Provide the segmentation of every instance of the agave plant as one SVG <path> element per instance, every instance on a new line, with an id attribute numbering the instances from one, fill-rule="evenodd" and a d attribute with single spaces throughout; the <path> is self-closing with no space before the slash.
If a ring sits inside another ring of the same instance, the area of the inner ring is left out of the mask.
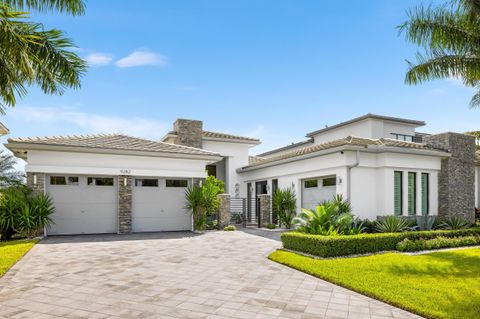
<path id="1" fill-rule="evenodd" d="M 450 230 L 462 229 L 470 227 L 471 223 L 462 216 L 460 215 L 452 215 L 442 219 L 440 225 L 436 228 Z"/>
<path id="2" fill-rule="evenodd" d="M 390 233 L 401 232 L 405 231 L 410 230 L 409 224 L 407 220 L 403 219 L 402 217 L 396 216 L 390 215 L 392 216 L 386 216 L 379 220 L 375 222 L 375 229 L 377 232 L 384 233 Z"/>

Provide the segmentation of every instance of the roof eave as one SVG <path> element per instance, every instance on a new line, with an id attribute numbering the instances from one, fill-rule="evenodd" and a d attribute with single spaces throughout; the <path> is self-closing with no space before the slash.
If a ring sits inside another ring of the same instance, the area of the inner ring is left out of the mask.
<path id="1" fill-rule="evenodd" d="M 205 137 L 206 136 L 202 137 L 202 140 L 209 141 L 219 142 L 234 143 L 247 144 L 253 146 L 255 146 L 261 144 L 261 141 L 259 140 L 251 140 L 241 139 L 225 138 Z"/>
<path id="2" fill-rule="evenodd" d="M 423 155 L 439 157 L 450 157 L 451 154 L 443 151 L 426 149 L 419 149 L 396 147 L 381 145 L 369 145 L 369 147 L 352 145 L 344 145 L 311 153 L 276 161 L 267 162 L 267 163 L 244 167 L 237 169 L 237 173 L 241 173 L 259 169 L 266 167 L 275 166 L 310 158 L 326 155 L 337 152 L 344 151 L 359 151 L 373 153 L 383 153 L 387 152 L 396 153 L 420 155 Z"/>
<path id="3" fill-rule="evenodd" d="M 160 157 L 174 158 L 191 159 L 214 161 L 219 161 L 224 158 L 218 153 L 206 154 L 190 154 L 175 152 L 148 151 L 115 149 L 99 148 L 75 146 L 51 145 L 28 143 L 9 142 L 3 145 L 17 155 L 19 151 L 39 150 L 50 151 L 78 152 L 85 153 L 108 154 L 137 156 Z M 27 158 L 21 156 L 22 160 Z"/>

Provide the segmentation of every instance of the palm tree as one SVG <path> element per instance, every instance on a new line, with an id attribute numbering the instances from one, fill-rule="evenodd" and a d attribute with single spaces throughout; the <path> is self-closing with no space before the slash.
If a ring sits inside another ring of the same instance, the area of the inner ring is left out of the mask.
<path id="1" fill-rule="evenodd" d="M 27 10 L 33 10 L 42 12 L 55 10 L 64 13 L 75 15 L 83 15 L 85 6 L 82 0 L 0 0 L 0 113 L 4 113 L 6 108 L 15 106 L 17 98 L 27 95 L 27 87 L 31 85 L 38 85 L 45 94 L 62 94 L 66 88 L 79 88 L 81 77 L 86 70 L 86 63 L 70 50 L 74 46 L 72 41 L 64 35 L 62 31 L 56 29 L 45 30 L 42 24 L 30 21 Z"/>
<path id="2" fill-rule="evenodd" d="M 408 12 L 408 20 L 398 27 L 401 33 L 405 34 L 407 41 L 411 42 L 423 47 L 427 51 L 423 54 L 417 52 L 417 63 L 408 62 L 409 66 L 405 81 L 408 84 L 412 85 L 420 84 L 426 81 L 437 79 L 457 78 L 462 80 L 465 86 L 475 87 L 477 91 L 471 100 L 470 105 L 474 107 L 480 106 L 480 0 L 452 0 L 445 4 L 437 7 L 430 6 L 426 7 L 421 5 Z"/>
<path id="3" fill-rule="evenodd" d="M 3 189 L 9 186 L 20 184 L 24 179 L 24 174 L 20 172 L 15 169 L 16 159 L 10 154 L 4 153 L 6 152 L 0 149 L 0 189 Z"/>

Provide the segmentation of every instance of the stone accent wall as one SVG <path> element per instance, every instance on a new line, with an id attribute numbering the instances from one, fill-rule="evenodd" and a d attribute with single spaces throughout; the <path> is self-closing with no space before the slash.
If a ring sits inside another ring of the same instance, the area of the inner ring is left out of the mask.
<path id="1" fill-rule="evenodd" d="M 132 190 L 133 178 L 130 176 L 126 176 L 122 175 L 118 177 L 118 234 L 126 234 L 131 233 L 132 229 Z M 125 178 L 127 182 L 125 186 Z"/>
<path id="2" fill-rule="evenodd" d="M 438 197 L 439 195 L 439 216 L 445 216 L 458 214 L 463 216 L 470 221 L 474 223 L 475 205 L 475 168 L 474 164 L 475 156 L 475 137 L 457 133 L 443 133 L 424 137 L 424 143 L 430 146 L 447 151 L 451 154 L 451 157 L 443 158 L 441 164 L 441 170 L 439 174 Z"/>
<path id="3" fill-rule="evenodd" d="M 198 148 L 202 148 L 203 125 L 202 121 L 195 120 L 177 119 L 174 124 L 174 131 L 176 132 L 177 136 L 174 142 L 176 144 L 188 146 Z"/>
<path id="4" fill-rule="evenodd" d="M 230 223 L 231 217 L 230 213 L 231 211 L 230 202 L 230 198 L 231 198 L 229 194 L 221 194 L 217 196 L 219 197 L 220 205 L 218 213 L 218 226 L 221 231 L 226 225 L 227 227 Z"/>
<path id="5" fill-rule="evenodd" d="M 258 195 L 259 201 L 259 205 L 260 223 L 259 227 L 264 227 L 268 224 L 271 223 L 271 199 L 270 195 L 266 194 L 260 194 L 262 195 Z"/>
<path id="6" fill-rule="evenodd" d="M 28 172 L 27 175 L 27 186 L 35 193 L 44 193 L 45 191 L 46 176 L 44 173 Z M 36 184 L 35 181 L 35 175 L 36 177 Z"/>

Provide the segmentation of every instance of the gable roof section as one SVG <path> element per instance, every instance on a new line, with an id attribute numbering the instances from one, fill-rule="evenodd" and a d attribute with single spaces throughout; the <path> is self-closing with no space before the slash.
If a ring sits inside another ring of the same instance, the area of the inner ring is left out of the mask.
<path id="1" fill-rule="evenodd" d="M 205 131 L 204 129 L 203 133 L 203 137 L 206 138 L 222 139 L 235 140 L 250 142 L 256 143 L 260 143 L 260 140 L 255 138 L 246 137 L 242 136 L 229 134 L 219 132 L 209 131 Z"/>
<path id="2" fill-rule="evenodd" d="M 266 158 L 256 157 L 255 160 L 251 160 L 249 166 L 243 167 L 242 170 L 247 170 L 261 165 L 268 164 L 290 159 L 294 159 L 303 156 L 326 150 L 334 149 L 338 147 L 349 147 L 347 146 L 365 148 L 374 147 L 387 149 L 412 150 L 416 150 L 433 151 L 441 153 L 446 153 L 445 151 L 439 150 L 428 146 L 424 144 L 409 142 L 383 138 L 381 139 L 372 139 L 349 136 L 345 138 L 334 140 L 330 142 L 314 145 L 289 152 Z"/>
<path id="3" fill-rule="evenodd" d="M 289 149 L 294 148 L 305 145 L 310 144 L 311 144 L 314 142 L 313 138 L 310 138 L 310 139 L 299 142 L 293 143 L 289 145 L 285 146 L 275 149 L 256 155 L 260 157 L 265 157 L 277 153 L 289 150 Z"/>
<path id="4" fill-rule="evenodd" d="M 82 135 L 41 137 L 19 138 L 9 138 L 6 147 L 13 151 L 21 149 L 23 150 L 34 149 L 75 149 L 87 151 L 90 150 L 117 152 L 115 153 L 128 152 L 157 153 L 162 154 L 176 154 L 184 157 L 191 156 L 208 156 L 218 157 L 220 154 L 196 148 L 160 142 L 118 134 L 100 134 L 98 135 Z"/>
<path id="5" fill-rule="evenodd" d="M 382 120 L 402 123 L 407 124 L 414 125 L 417 127 L 427 125 L 424 121 L 413 120 L 401 118 L 385 116 L 368 113 L 368 114 L 337 124 L 330 126 L 308 133 L 305 137 L 312 137 L 315 135 L 331 130 L 344 126 L 357 122 L 367 119 L 377 119 Z"/>

